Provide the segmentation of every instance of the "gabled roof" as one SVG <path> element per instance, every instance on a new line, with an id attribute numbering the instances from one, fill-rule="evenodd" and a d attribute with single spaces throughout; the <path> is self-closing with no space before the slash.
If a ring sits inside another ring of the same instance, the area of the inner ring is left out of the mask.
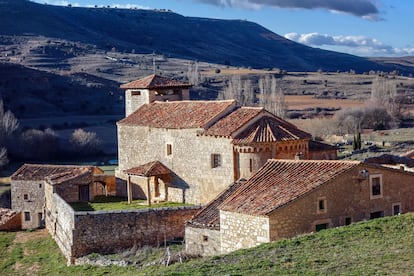
<path id="1" fill-rule="evenodd" d="M 259 115 L 260 113 L 264 112 L 264 108 L 250 107 L 240 107 L 235 110 L 226 116 L 217 121 L 216 123 L 203 132 L 204 135 L 221 136 L 225 136 L 229 137 L 236 131 L 242 127 L 251 120 L 255 117 Z"/>
<path id="2" fill-rule="evenodd" d="M 310 139 L 311 135 L 299 129 L 295 126 L 275 116 L 267 115 L 255 122 L 251 125 L 245 130 L 241 133 L 234 137 L 234 144 L 244 144 L 266 142 L 272 142 L 293 140 L 306 139 Z"/>
<path id="3" fill-rule="evenodd" d="M 361 162 L 353 161 L 313 160 L 268 160 L 263 167 L 252 176 L 249 180 L 238 187 L 236 191 L 220 205 L 219 209 L 227 211 L 242 213 L 252 215 L 258 215 L 265 216 L 280 207 L 303 196 L 309 192 L 335 178 L 345 172 L 359 165 Z"/>
<path id="4" fill-rule="evenodd" d="M 53 174 L 49 176 L 45 177 L 45 179 L 49 184 L 53 185 L 57 185 L 62 184 L 67 181 L 77 179 L 92 177 L 93 175 L 93 168 L 91 167 L 79 167 L 69 171 L 65 171 L 61 173 Z"/>
<path id="5" fill-rule="evenodd" d="M 124 89 L 147 89 L 168 88 L 187 88 L 191 87 L 191 84 L 182 82 L 176 80 L 161 76 L 153 74 L 143 78 L 124 84 L 123 83 L 120 87 Z"/>
<path id="6" fill-rule="evenodd" d="M 138 109 L 127 117 L 118 122 L 118 124 L 125 125 L 130 125 L 145 126 L 157 128 L 168 128 L 172 129 L 191 128 L 206 128 L 221 117 L 230 112 L 236 107 L 236 100 L 225 100 L 223 101 L 184 101 L 162 102 L 156 101 L 152 103 L 143 105 Z"/>
<path id="7" fill-rule="evenodd" d="M 144 176 L 146 177 L 163 175 L 170 174 L 171 170 L 159 161 L 154 161 L 142 165 L 137 167 L 132 168 L 124 171 L 125 173 L 129 175 Z"/>
<path id="8" fill-rule="evenodd" d="M 73 175 L 79 173 L 81 169 L 85 169 L 85 168 L 94 172 L 99 171 L 103 172 L 103 171 L 93 166 L 86 166 L 64 165 L 57 165 L 35 164 L 24 164 L 11 176 L 11 180 L 37 181 L 43 181 L 47 177 L 53 177 L 54 176 L 71 174 Z"/>
<path id="9" fill-rule="evenodd" d="M 238 144 L 249 143 L 271 142 L 302 139 L 310 139 L 311 135 L 299 129 L 295 126 L 280 118 L 270 113 L 263 108 L 259 107 L 239 107 L 216 122 L 207 129 L 201 133 L 204 135 L 230 137 L 234 138 L 234 143 Z M 244 130 L 242 129 L 252 121 L 254 122 Z M 241 129 L 243 132 L 238 133 Z"/>
<path id="10" fill-rule="evenodd" d="M 239 186 L 247 180 L 238 180 L 232 184 L 215 198 L 215 199 L 193 216 L 187 223 L 187 225 L 198 228 L 205 228 L 205 227 L 214 229 L 218 231 L 220 227 L 219 206 L 235 191 L 236 191 Z"/>

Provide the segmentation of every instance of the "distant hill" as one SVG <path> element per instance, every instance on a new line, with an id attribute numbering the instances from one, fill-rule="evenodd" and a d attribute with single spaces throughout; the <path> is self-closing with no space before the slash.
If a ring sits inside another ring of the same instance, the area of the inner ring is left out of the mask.
<path id="1" fill-rule="evenodd" d="M 79 73 L 66 77 L 28 68 L 14 64 L 0 63 L 0 96 L 4 103 L 7 109 L 11 109 L 18 118 L 29 118 L 44 117 L 62 115 L 99 115 L 120 114 L 123 109 L 123 102 L 118 99 L 122 94 L 117 83 L 104 79 L 98 79 L 85 73 Z M 88 81 L 96 85 L 84 85 Z"/>
<path id="2" fill-rule="evenodd" d="M 255 23 L 241 20 L 223 20 L 187 17 L 168 11 L 144 10 L 105 8 L 85 8 L 54 6 L 21 0 L 0 0 L 0 34 L 7 35 L 25 35 L 30 34 L 81 42 L 95 45 L 99 48 L 108 50 L 115 48 L 119 51 L 134 51 L 138 53 L 149 53 L 153 52 L 167 56 L 215 63 L 258 68 L 279 68 L 291 71 L 315 71 L 319 69 L 326 71 L 346 71 L 352 69 L 358 72 L 373 70 L 390 71 L 397 69 L 404 73 L 409 73 L 414 71 L 412 67 L 399 64 L 376 62 L 368 59 L 341 53 L 313 48 L 288 40 Z"/>

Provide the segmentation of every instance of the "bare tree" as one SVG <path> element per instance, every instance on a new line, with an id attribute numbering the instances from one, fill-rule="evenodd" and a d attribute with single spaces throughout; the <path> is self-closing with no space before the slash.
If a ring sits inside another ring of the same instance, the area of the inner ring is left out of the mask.
<path id="1" fill-rule="evenodd" d="M 3 146 L 0 150 L 0 168 L 3 167 L 9 163 L 9 161 L 7 155 L 7 149 L 4 147 Z"/>
<path id="2" fill-rule="evenodd" d="M 242 80 L 240 75 L 234 75 L 228 80 L 227 85 L 224 89 L 222 96 L 223 99 L 234 99 L 244 106 L 250 106 L 254 104 L 254 86 L 251 80 Z"/>
<path id="3" fill-rule="evenodd" d="M 84 155 L 89 154 L 93 154 L 98 153 L 101 149 L 102 143 L 95 132 L 89 132 L 82 129 L 77 129 L 72 133 L 71 137 L 69 141 L 71 144 L 75 152 L 76 153 Z"/>
<path id="4" fill-rule="evenodd" d="M 374 104 L 378 106 L 383 106 L 390 115 L 395 118 L 400 116 L 400 106 L 399 99 L 397 93 L 397 87 L 395 82 L 390 80 L 383 77 L 377 76 L 374 80 L 372 84 L 371 91 L 371 100 Z"/>
<path id="5" fill-rule="evenodd" d="M 187 76 L 190 83 L 196 86 L 200 83 L 200 79 L 201 77 L 198 66 L 198 62 L 196 61 L 188 64 L 188 69 Z"/>
<path id="6" fill-rule="evenodd" d="M 43 130 L 45 131 L 34 129 L 29 129 L 20 134 L 18 146 L 13 148 L 11 153 L 18 158 L 24 160 L 47 160 L 56 157 L 59 151 L 58 138 L 56 134 L 53 130 L 49 129 Z"/>
<path id="7" fill-rule="evenodd" d="M 282 118 L 286 118 L 287 106 L 283 91 L 277 84 L 276 77 L 267 75 L 259 80 L 259 104 L 269 111 L 273 113 L 277 116 Z"/>
<path id="8" fill-rule="evenodd" d="M 10 110 L 6 111 L 5 112 L 3 102 L 4 101 L 0 100 L 0 143 L 3 144 L 15 133 L 19 126 L 18 120 Z"/>

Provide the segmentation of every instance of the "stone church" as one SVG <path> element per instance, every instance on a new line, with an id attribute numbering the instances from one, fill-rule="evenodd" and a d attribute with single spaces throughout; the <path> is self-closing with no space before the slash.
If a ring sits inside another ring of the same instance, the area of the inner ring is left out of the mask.
<path id="1" fill-rule="evenodd" d="M 248 178 L 270 159 L 336 159 L 336 150 L 332 146 L 313 142 L 311 135 L 260 107 L 242 107 L 234 100 L 210 101 L 195 101 L 189 99 L 190 84 L 181 82 L 157 75 L 150 76 L 122 85 L 121 88 L 125 89 L 126 109 L 126 117 L 117 123 L 119 166 L 116 172 L 120 194 L 126 194 L 130 198 L 146 198 L 148 202 L 171 201 L 205 205 L 237 179 Z"/>

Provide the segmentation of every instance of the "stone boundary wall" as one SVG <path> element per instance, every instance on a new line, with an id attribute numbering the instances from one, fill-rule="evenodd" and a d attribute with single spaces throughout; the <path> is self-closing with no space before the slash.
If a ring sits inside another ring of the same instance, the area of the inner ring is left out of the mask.
<path id="1" fill-rule="evenodd" d="M 68 264 L 73 263 L 72 254 L 73 239 L 74 219 L 74 215 L 75 213 L 71 206 L 58 195 L 59 194 L 54 193 L 51 197 L 51 204 L 47 204 L 45 217 L 46 227 L 61 250 L 63 254 L 68 260 Z"/>
<path id="2" fill-rule="evenodd" d="M 188 225 L 185 228 L 185 242 L 186 252 L 194 255 L 209 256 L 220 255 L 221 251 L 220 231 L 215 229 L 203 228 L 192 227 Z"/>
<path id="3" fill-rule="evenodd" d="M 111 211 L 75 212 L 74 219 L 74 226 L 71 258 L 77 258 L 94 252 L 101 253 L 113 253 L 123 249 L 131 248 L 135 245 L 140 247 L 146 245 L 157 246 L 162 244 L 167 241 L 184 237 L 185 222 L 191 218 L 195 213 L 201 209 L 201 206 L 192 206 L 190 207 L 176 207 L 153 209 L 133 210 Z"/>

